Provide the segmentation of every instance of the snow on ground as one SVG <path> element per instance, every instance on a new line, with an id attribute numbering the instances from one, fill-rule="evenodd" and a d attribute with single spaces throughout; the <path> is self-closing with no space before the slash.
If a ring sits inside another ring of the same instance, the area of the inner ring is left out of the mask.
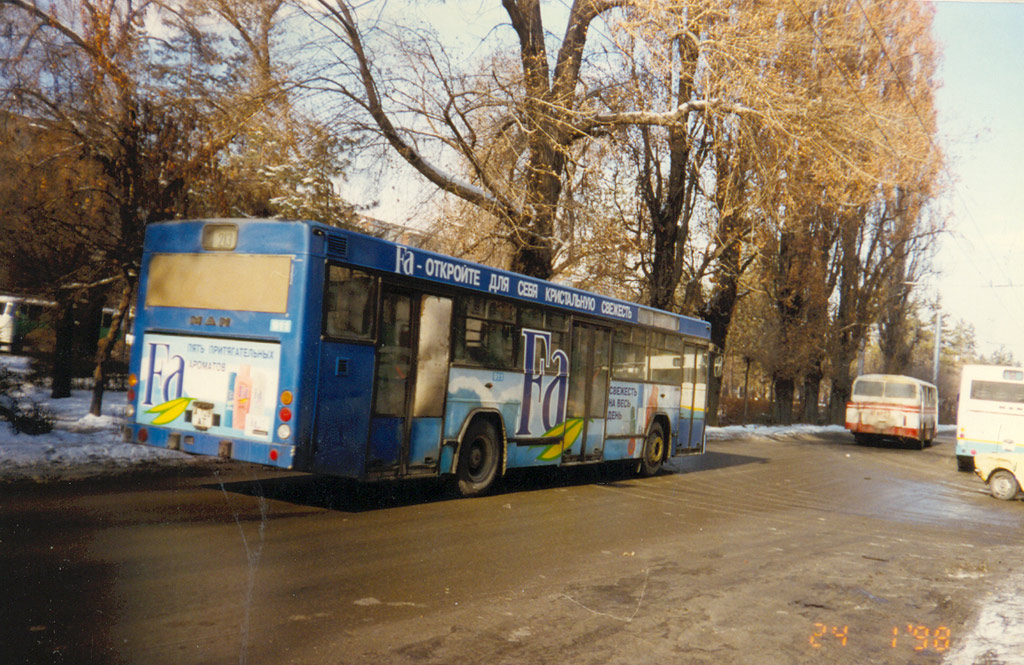
<path id="1" fill-rule="evenodd" d="M 979 664 L 1024 665 L 1024 574 L 1019 572 L 1007 577 L 1002 584 L 992 589 L 985 598 L 973 629 L 943 660 L 943 665 L 970 665 Z"/>
<path id="2" fill-rule="evenodd" d="M 125 392 L 107 391 L 104 395 L 102 417 L 88 414 L 92 396 L 91 390 L 74 390 L 70 398 L 50 400 L 49 390 L 27 383 L 17 397 L 22 404 L 33 402 L 44 407 L 57 417 L 53 432 L 34 436 L 16 432 L 7 420 L 0 420 L 0 480 L 16 480 L 23 479 L 50 480 L 112 473 L 128 468 L 166 464 L 179 465 L 193 463 L 194 459 L 183 453 L 121 442 L 120 425 L 126 404 Z M 1 357 L 0 361 L 14 372 L 28 371 L 28 359 L 20 357 Z"/>

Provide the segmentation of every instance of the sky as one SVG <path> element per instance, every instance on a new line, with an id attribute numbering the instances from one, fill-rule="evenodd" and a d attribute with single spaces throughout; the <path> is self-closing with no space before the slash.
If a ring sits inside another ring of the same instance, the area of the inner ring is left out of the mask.
<path id="1" fill-rule="evenodd" d="M 940 74 L 942 85 L 936 93 L 941 146 L 946 152 L 953 185 L 944 203 L 949 213 L 949 233 L 942 238 L 935 264 L 937 274 L 925 287 L 938 292 L 944 315 L 973 323 L 979 352 L 988 355 L 1001 348 L 1012 351 L 1017 361 L 1024 361 L 1024 74 L 1024 2 L 941 2 L 935 2 L 936 12 L 932 33 L 944 50 Z"/>

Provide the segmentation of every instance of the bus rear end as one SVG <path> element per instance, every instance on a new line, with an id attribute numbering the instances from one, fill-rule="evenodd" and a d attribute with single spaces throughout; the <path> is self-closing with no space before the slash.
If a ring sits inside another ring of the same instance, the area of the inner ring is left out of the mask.
<path id="1" fill-rule="evenodd" d="M 846 406 L 845 427 L 862 443 L 887 439 L 897 439 L 915 443 L 922 448 L 933 440 L 937 424 L 937 391 L 933 385 L 912 378 L 898 375 L 862 375 L 854 381 L 851 398 Z"/>
<path id="2" fill-rule="evenodd" d="M 1019 367 L 999 366 L 965 365 L 962 370 L 957 416 L 957 439 L 955 452 L 959 470 L 969 471 L 974 469 L 974 456 L 980 453 L 1024 453 L 1024 369 Z"/>
<path id="3" fill-rule="evenodd" d="M 300 372 L 306 270 L 298 268 L 308 259 L 308 229 L 303 225 L 269 221 L 160 222 L 147 229 L 129 381 L 129 420 L 124 439 L 142 444 L 287 468 L 295 467 L 300 411 L 304 393 Z"/>

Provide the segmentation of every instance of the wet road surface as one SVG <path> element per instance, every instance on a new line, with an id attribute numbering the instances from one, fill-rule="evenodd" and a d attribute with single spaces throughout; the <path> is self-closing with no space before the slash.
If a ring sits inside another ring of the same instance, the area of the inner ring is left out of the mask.
<path id="1" fill-rule="evenodd" d="M 646 480 L 609 468 L 513 474 L 498 495 L 458 500 L 434 483 L 365 486 L 242 465 L 213 463 L 204 472 L 188 471 L 40 485 L 25 483 L 0 486 L 0 607 L 0 643 L 7 663 L 754 663 L 941 663 L 966 636 L 990 593 L 1024 560 L 1024 502 L 996 502 L 974 475 L 956 472 L 951 439 L 941 437 L 931 449 L 856 446 L 846 434 L 710 442 L 706 456 L 673 462 L 671 471 Z"/>

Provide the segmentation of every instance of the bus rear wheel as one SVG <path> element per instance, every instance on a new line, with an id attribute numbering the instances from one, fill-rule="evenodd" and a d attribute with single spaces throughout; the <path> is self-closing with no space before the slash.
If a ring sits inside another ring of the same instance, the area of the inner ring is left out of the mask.
<path id="1" fill-rule="evenodd" d="M 478 496 L 486 493 L 492 489 L 498 474 L 501 453 L 498 435 L 492 423 L 482 419 L 477 419 L 470 425 L 462 442 L 457 470 L 458 486 L 460 493 L 466 497 Z"/>
<path id="2" fill-rule="evenodd" d="M 1020 488 L 1013 474 L 1005 470 L 998 470 L 991 474 L 988 482 L 992 496 L 998 499 L 1005 500 L 1010 500 L 1014 499 L 1020 490 Z"/>
<path id="3" fill-rule="evenodd" d="M 665 456 L 667 445 L 661 425 L 658 423 L 653 423 L 645 441 L 642 456 L 639 467 L 639 471 L 642 476 L 649 477 L 657 474 L 661 467 Z"/>

